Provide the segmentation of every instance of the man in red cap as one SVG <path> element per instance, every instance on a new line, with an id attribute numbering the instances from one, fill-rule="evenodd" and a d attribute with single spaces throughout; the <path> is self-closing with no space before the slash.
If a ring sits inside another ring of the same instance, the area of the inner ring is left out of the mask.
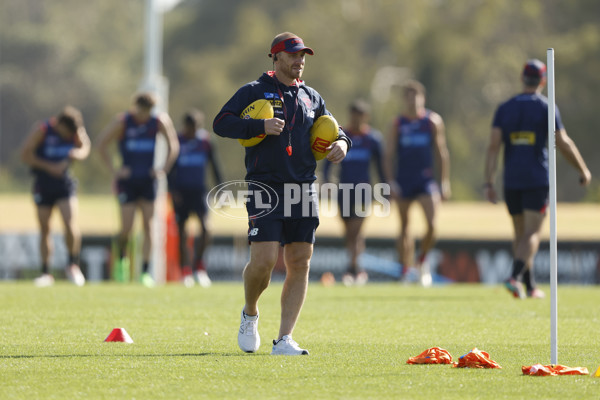
<path id="1" fill-rule="evenodd" d="M 286 276 L 281 297 L 281 320 L 278 338 L 273 341 L 272 355 L 297 355 L 308 354 L 307 350 L 301 348 L 292 338 L 292 333 L 301 310 L 307 291 L 310 259 L 312 255 L 316 229 L 319 223 L 318 212 L 313 208 L 303 206 L 306 200 L 316 205 L 315 175 L 316 161 L 311 151 L 310 138 L 310 129 L 315 121 L 323 115 L 330 115 L 321 96 L 300 79 L 304 70 L 305 54 L 314 55 L 313 49 L 305 46 L 301 38 L 289 32 L 284 32 L 274 38 L 269 56 L 272 57 L 274 70 L 266 72 L 260 78 L 241 87 L 216 116 L 213 124 L 214 132 L 223 137 L 239 139 L 249 139 L 265 133 L 267 137 L 255 146 L 245 148 L 246 178 L 250 193 L 260 192 L 259 188 L 267 188 L 273 195 L 270 199 L 249 197 L 246 204 L 249 220 L 250 259 L 243 272 L 245 300 L 238 337 L 238 345 L 244 351 L 251 353 L 259 350 L 260 338 L 257 330 L 259 297 L 269 284 L 272 271 L 278 257 L 280 244 L 284 248 L 283 255 L 286 268 Z M 268 99 L 274 108 L 274 118 L 264 119 L 244 119 L 239 116 L 247 106 L 259 99 Z M 327 159 L 335 164 L 342 161 L 352 143 L 340 128 L 338 139 L 332 143 Z M 302 188 L 298 195 L 303 201 L 296 203 L 290 201 L 290 188 Z M 270 210 L 264 214 L 265 206 Z"/>
<path id="2" fill-rule="evenodd" d="M 506 288 L 517 298 L 544 298 L 544 293 L 535 286 L 533 267 L 533 261 L 539 245 L 539 234 L 546 212 L 549 196 L 549 179 L 547 146 L 548 130 L 548 99 L 540 93 L 546 84 L 546 67 L 543 62 L 535 59 L 527 61 L 522 74 L 523 92 L 507 101 L 499 106 L 494 117 L 485 165 L 484 193 L 487 200 L 495 204 L 498 198 L 494 185 L 499 150 L 504 144 L 504 173 L 503 180 L 505 201 L 513 223 L 514 230 L 513 255 L 514 259 L 510 278 L 505 283 Z M 591 174 L 575 144 L 568 136 L 562 122 L 558 108 L 556 108 L 556 145 L 568 162 L 579 171 L 581 184 L 587 186 L 591 179 Z"/>

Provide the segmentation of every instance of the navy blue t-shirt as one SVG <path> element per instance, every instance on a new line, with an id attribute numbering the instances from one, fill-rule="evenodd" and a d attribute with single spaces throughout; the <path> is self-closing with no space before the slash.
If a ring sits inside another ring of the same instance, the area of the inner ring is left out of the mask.
<path id="1" fill-rule="evenodd" d="M 374 129 L 370 129 L 366 134 L 357 134 L 347 130 L 345 132 L 352 141 L 353 145 L 340 165 L 339 183 L 351 183 L 355 184 L 362 183 L 370 183 L 370 164 L 372 160 L 375 163 L 381 183 L 385 181 L 382 162 L 382 136 L 380 132 Z M 324 169 L 325 181 L 329 181 L 329 173 L 332 163 L 325 159 L 324 162 Z"/>
<path id="2" fill-rule="evenodd" d="M 504 187 L 510 189 L 523 189 L 549 186 L 548 157 L 547 145 L 548 133 L 548 104 L 546 96 L 536 93 L 532 94 L 524 93 L 516 96 L 501 104 L 496 111 L 493 121 L 493 127 L 499 128 L 502 132 L 502 139 L 504 146 Z M 564 129 L 557 106 L 555 116 L 555 130 Z"/>
<path id="3" fill-rule="evenodd" d="M 213 149 L 206 130 L 199 130 L 194 138 L 188 138 L 181 134 L 178 135 L 180 150 L 178 157 L 168 176 L 169 186 L 170 190 L 205 190 L 206 174 L 207 164 L 212 161 L 213 153 Z"/>
<path id="4" fill-rule="evenodd" d="M 131 113 L 126 113 L 124 117 L 124 124 L 125 124 L 123 136 L 119 142 L 119 148 L 123 161 L 123 165 L 131 168 L 131 179 L 141 179 L 150 177 L 150 174 L 153 167 L 156 138 L 158 131 L 158 117 L 152 116 L 147 122 L 138 122 Z"/>
<path id="5" fill-rule="evenodd" d="M 74 136 L 70 138 L 64 138 L 53 128 L 57 121 L 53 118 L 44 123 L 40 128 L 44 133 L 43 139 L 35 150 L 36 156 L 43 160 L 51 162 L 60 162 L 65 160 L 69 160 L 69 153 L 74 147 Z M 56 177 L 40 169 L 32 168 L 32 171 L 38 180 L 49 185 L 63 183 L 73 179 L 69 168 L 66 169 L 62 177 Z"/>
<path id="6" fill-rule="evenodd" d="M 432 123 L 430 117 L 431 111 L 427 109 L 423 116 L 414 120 L 403 116 L 398 117 L 396 124 L 397 148 L 396 180 L 401 183 L 417 182 L 421 182 L 425 180 L 433 179 L 433 132 Z"/>

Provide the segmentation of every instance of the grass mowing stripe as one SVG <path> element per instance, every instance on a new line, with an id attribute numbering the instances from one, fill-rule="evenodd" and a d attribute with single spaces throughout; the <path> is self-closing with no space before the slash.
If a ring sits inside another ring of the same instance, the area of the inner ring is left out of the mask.
<path id="1" fill-rule="evenodd" d="M 263 344 L 257 354 L 244 354 L 237 347 L 236 338 L 243 296 L 241 283 L 217 283 L 207 290 L 170 285 L 150 290 L 137 285 L 100 284 L 78 288 L 62 283 L 47 289 L 37 289 L 28 283 L 0 283 L 0 399 L 47 398 L 267 398 L 366 398 L 457 399 L 594 398 L 600 389 L 600 379 L 584 376 L 538 378 L 522 376 L 520 366 L 549 362 L 549 300 L 513 301 L 501 286 L 452 285 L 427 289 L 393 284 L 372 284 L 360 288 L 324 287 L 313 283 L 293 338 L 312 353 L 307 357 L 270 357 L 270 341 L 278 332 L 280 283 L 273 283 L 260 301 L 261 320 L 259 326 Z M 559 363 L 571 366 L 585 366 L 593 373 L 600 364 L 599 346 L 600 319 L 595 305 L 600 302 L 600 291 L 595 287 L 559 286 Z M 407 358 L 433 346 L 445 347 L 456 359 L 474 347 L 487 351 L 504 369 L 498 370 L 465 370 L 442 366 L 406 365 Z M 104 339 L 114 327 L 125 327 L 135 344 L 103 343 Z"/>

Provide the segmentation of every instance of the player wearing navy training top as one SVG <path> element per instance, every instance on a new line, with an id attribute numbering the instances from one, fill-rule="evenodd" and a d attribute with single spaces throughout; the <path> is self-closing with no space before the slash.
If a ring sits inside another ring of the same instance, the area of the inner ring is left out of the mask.
<path id="1" fill-rule="evenodd" d="M 206 271 L 203 261 L 203 255 L 210 240 L 210 234 L 207 217 L 206 192 L 206 171 L 210 163 L 214 176 L 215 183 L 219 185 L 222 181 L 220 170 L 214 149 L 210 139 L 210 134 L 204 127 L 204 114 L 197 110 L 191 110 L 183 116 L 183 128 L 178 135 L 180 152 L 176 162 L 168 176 L 169 187 L 179 233 L 179 261 L 183 275 L 183 281 L 186 286 L 193 286 L 195 277 L 198 284 L 205 287 L 211 286 L 211 281 Z M 190 259 L 187 249 L 187 236 L 185 226 L 190 213 L 195 213 L 200 223 L 199 237 L 195 241 L 193 272 L 190 264 Z"/>
<path id="2" fill-rule="evenodd" d="M 349 112 L 350 116 L 348 125 L 344 126 L 344 132 L 349 136 L 353 143 L 352 149 L 348 151 L 345 159 L 341 162 L 339 170 L 339 184 L 352 186 L 350 188 L 338 190 L 338 196 L 337 200 L 345 230 L 345 239 L 350 261 L 346 272 L 342 278 L 342 282 L 348 286 L 354 283 L 361 285 L 366 283 L 368 279 L 368 273 L 358 265 L 358 259 L 365 247 L 365 241 L 361 233 L 365 212 L 370 208 L 372 191 L 368 193 L 360 188 L 356 189 L 358 184 L 371 184 L 370 171 L 371 162 L 375 164 L 381 182 L 387 182 L 383 171 L 381 133 L 369 125 L 370 111 L 369 105 L 361 100 L 356 100 L 350 105 Z M 328 183 L 332 163 L 326 160 L 324 164 L 324 180 Z"/>
<path id="3" fill-rule="evenodd" d="M 41 230 L 40 239 L 40 251 L 42 263 L 42 274 L 34 281 L 37 286 L 51 286 L 55 281 L 49 270 L 49 262 L 51 249 L 49 220 L 54 206 L 58 208 L 65 226 L 65 240 L 67 249 L 69 253 L 69 261 L 65 270 L 67 278 L 80 287 L 85 284 L 85 279 L 79 267 L 79 256 L 81 245 L 81 235 L 77 224 L 78 204 L 75 194 L 76 190 L 76 182 L 69 169 L 72 160 L 82 160 L 88 157 L 90 149 L 90 141 L 84 126 L 80 111 L 67 105 L 58 115 L 39 125 L 30 133 L 24 144 L 22 151 L 22 160 L 30 166 L 35 177 L 33 192 L 37 210 L 37 215 Z"/>
<path id="4" fill-rule="evenodd" d="M 305 46 L 301 38 L 287 31 L 276 36 L 272 42 L 270 55 L 273 60 L 274 70 L 264 74 L 257 80 L 243 86 L 224 106 L 214 119 L 214 130 L 218 135 L 231 138 L 248 139 L 266 133 L 266 137 L 258 145 L 246 148 L 246 180 L 258 182 L 276 192 L 281 200 L 268 215 L 252 219 L 261 205 L 255 197 L 248 200 L 247 207 L 249 222 L 250 260 L 244 270 L 245 305 L 242 313 L 238 341 L 240 348 L 247 352 L 256 352 L 260 345 L 260 337 L 257 331 L 258 313 L 258 300 L 262 292 L 268 287 L 272 270 L 278 257 L 280 243 L 284 248 L 284 260 L 286 267 L 286 276 L 281 297 L 281 320 L 278 340 L 274 341 L 272 354 L 309 354 L 306 350 L 300 348 L 291 336 L 306 296 L 310 259 L 312 255 L 315 231 L 318 225 L 318 215 L 305 216 L 302 212 L 302 204 L 298 204 L 287 215 L 283 205 L 291 202 L 283 196 L 286 187 L 301 186 L 307 190 L 301 194 L 312 200 L 317 196 L 314 186 L 316 162 L 310 147 L 310 128 L 318 117 L 329 114 L 320 95 L 300 79 L 304 69 L 306 54 L 313 55 L 313 50 Z M 259 99 L 269 99 L 274 107 L 275 117 L 263 120 L 243 119 L 239 116 L 247 106 Z M 330 147 L 329 160 L 336 163 L 341 162 L 352 143 L 340 129 L 340 136 Z"/>
<path id="5" fill-rule="evenodd" d="M 423 286 L 430 286 L 431 276 L 426 259 L 427 253 L 434 247 L 437 211 L 441 200 L 449 199 L 451 193 L 449 176 L 450 164 L 443 121 L 437 113 L 425 108 L 425 87 L 418 81 L 409 81 L 403 87 L 405 110 L 393 124 L 390 131 L 386 148 L 386 165 L 388 177 L 394 177 L 390 182 L 392 194 L 398 202 L 401 225 L 400 236 L 398 242 L 398 251 L 403 270 L 403 279 L 414 262 L 414 242 L 409 229 L 409 209 L 414 200 L 420 204 L 424 212 L 427 224 L 426 231 L 420 243 L 420 252 L 417 258 L 417 266 L 420 270 L 420 281 Z M 441 193 L 435 179 L 434 170 L 434 156 L 438 163 Z"/>
<path id="6" fill-rule="evenodd" d="M 515 297 L 522 298 L 526 297 L 541 298 L 545 295 L 535 284 L 533 268 L 533 261 L 539 245 L 539 235 L 546 212 L 549 195 L 549 180 L 547 143 L 548 133 L 548 107 L 547 98 L 541 94 L 546 82 L 546 67 L 543 62 L 534 59 L 527 62 L 522 73 L 523 92 L 500 105 L 495 113 L 486 157 L 484 190 L 486 199 L 493 203 L 497 202 L 498 196 L 494 187 L 498 155 L 503 145 L 504 149 L 504 171 L 503 175 L 504 197 L 514 227 L 513 255 L 514 259 L 511 276 L 504 284 Z M 579 171 L 581 185 L 588 185 L 591 179 L 591 175 L 575 144 L 567 135 L 557 107 L 555 115 L 556 145 L 567 161 Z"/>
<path id="7" fill-rule="evenodd" d="M 136 208 L 140 208 L 143 220 L 144 237 L 142 253 L 143 260 L 142 271 L 142 282 L 147 286 L 153 286 L 154 282 L 149 272 L 149 263 L 151 251 L 151 222 L 154 211 L 154 202 L 156 195 L 156 177 L 169 171 L 176 159 L 179 147 L 177 136 L 170 118 L 166 113 L 155 115 L 151 112 L 157 101 L 151 93 L 140 93 L 135 97 L 133 110 L 118 115 L 102 132 L 99 146 L 99 150 L 106 166 L 114 177 L 117 194 L 120 206 L 121 228 L 117 238 L 119 255 L 117 270 L 129 271 L 129 260 L 126 256 L 126 250 L 129 237 L 133 225 Z M 154 158 L 156 139 L 159 134 L 165 136 L 168 152 L 166 161 L 162 169 L 154 169 Z M 123 163 L 119 168 L 115 168 L 108 152 L 108 147 L 111 142 L 116 142 Z"/>

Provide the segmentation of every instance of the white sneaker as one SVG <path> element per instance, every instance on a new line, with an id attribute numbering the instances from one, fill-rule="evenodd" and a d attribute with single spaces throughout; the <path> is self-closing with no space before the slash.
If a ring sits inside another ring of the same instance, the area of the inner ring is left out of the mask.
<path id="1" fill-rule="evenodd" d="M 273 340 L 273 346 L 271 355 L 309 355 L 308 350 L 300 348 L 297 342 L 293 340 L 291 335 L 284 335 L 281 339 L 277 340 Z"/>
<path id="2" fill-rule="evenodd" d="M 54 285 L 54 278 L 52 275 L 48 274 L 42 274 L 42 275 L 34 279 L 34 285 L 37 287 L 49 287 Z"/>
<path id="3" fill-rule="evenodd" d="M 199 270 L 195 272 L 196 282 L 202 287 L 206 288 L 210 287 L 212 283 L 210 278 L 205 270 Z"/>
<path id="4" fill-rule="evenodd" d="M 192 274 L 187 274 L 189 275 L 185 275 L 182 280 L 183 285 L 188 288 L 193 287 L 195 284 L 194 278 Z"/>
<path id="5" fill-rule="evenodd" d="M 78 265 L 74 264 L 70 264 L 66 269 L 65 272 L 68 279 L 70 281 L 74 284 L 79 287 L 84 286 L 85 282 L 85 278 Z"/>
<path id="6" fill-rule="evenodd" d="M 141 281 L 142 285 L 148 288 L 153 288 L 156 286 L 156 282 L 152 276 L 149 272 L 143 272 L 140 278 L 140 283 Z"/>
<path id="7" fill-rule="evenodd" d="M 420 266 L 420 282 L 421 286 L 426 287 L 431 287 L 432 285 L 432 277 L 430 272 L 430 268 L 429 264 L 425 261 Z"/>
<path id="8" fill-rule="evenodd" d="M 347 287 L 352 286 L 355 282 L 354 276 L 350 273 L 345 273 L 342 277 L 342 283 Z"/>
<path id="9" fill-rule="evenodd" d="M 361 271 L 356 275 L 355 282 L 357 286 L 364 286 L 368 281 L 368 273 L 365 271 Z"/>
<path id="10" fill-rule="evenodd" d="M 258 315 L 254 316 L 248 316 L 242 310 L 241 317 L 241 321 L 239 330 L 238 335 L 238 344 L 241 350 L 250 353 L 256 352 L 260 346 L 260 336 L 257 329 L 258 323 Z"/>

